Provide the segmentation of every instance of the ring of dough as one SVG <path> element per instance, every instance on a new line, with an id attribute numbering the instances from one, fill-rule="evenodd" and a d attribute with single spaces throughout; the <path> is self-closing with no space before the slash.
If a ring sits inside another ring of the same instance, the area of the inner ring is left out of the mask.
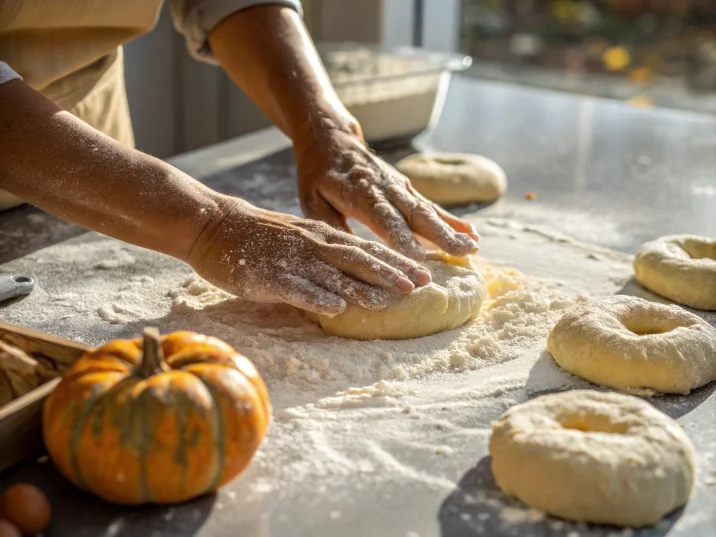
<path id="1" fill-rule="evenodd" d="M 664 237 L 645 243 L 636 254 L 633 264 L 635 275 L 640 284 L 659 295 L 684 305 L 703 310 L 716 310 L 716 240 L 690 235 L 673 235 Z"/>
<path id="2" fill-rule="evenodd" d="M 306 316 L 321 326 L 327 333 L 351 339 L 362 340 L 401 340 L 421 337 L 456 328 L 475 318 L 486 297 L 485 281 L 469 259 L 464 260 L 452 258 L 452 262 L 433 260 L 426 261 L 425 266 L 431 271 L 432 283 L 416 288 L 408 295 L 396 296 L 388 307 L 379 311 L 371 311 L 350 303 L 345 312 L 333 317 L 321 315 L 306 311 Z"/>
<path id="3" fill-rule="evenodd" d="M 496 200 L 506 190 L 506 175 L 502 168 L 493 161 L 477 155 L 456 153 L 437 153 L 433 154 L 415 154 L 404 158 L 396 164 L 396 168 L 409 178 L 414 188 L 425 197 L 434 202 L 443 205 L 463 204 L 473 202 L 486 202 Z"/>
<path id="4" fill-rule="evenodd" d="M 699 317 L 678 306 L 660 304 L 629 296 L 615 296 L 596 300 L 570 308 L 553 327 L 547 339 L 547 348 L 559 365 L 571 373 L 597 384 L 635 393 L 651 393 L 655 392 L 685 394 L 716 379 L 716 329 Z"/>
<path id="5" fill-rule="evenodd" d="M 571 521 L 639 527 L 655 524 L 664 516 L 687 502 L 694 483 L 694 455 L 692 443 L 676 422 L 641 399 L 628 395 L 587 390 L 574 390 L 539 397 L 511 408 L 493 425 L 489 446 L 495 480 L 503 492 L 535 508 Z"/>

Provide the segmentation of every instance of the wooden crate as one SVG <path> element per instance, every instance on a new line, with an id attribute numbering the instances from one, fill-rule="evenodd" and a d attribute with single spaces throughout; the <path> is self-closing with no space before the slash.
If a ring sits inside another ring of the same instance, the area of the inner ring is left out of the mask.
<path id="1" fill-rule="evenodd" d="M 43 402 L 59 382 L 61 378 L 55 378 L 0 408 L 0 472 L 40 449 L 42 445 L 42 431 L 41 422 Z M 69 366 L 85 353 L 94 349 L 91 346 L 81 343 L 6 323 L 0 322 L 0 340 L 19 348 L 31 356 L 48 358 L 60 364 Z"/>

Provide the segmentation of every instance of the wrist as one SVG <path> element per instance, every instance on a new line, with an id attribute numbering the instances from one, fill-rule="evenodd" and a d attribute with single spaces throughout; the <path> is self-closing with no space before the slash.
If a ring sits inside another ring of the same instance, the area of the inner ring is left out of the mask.
<path id="1" fill-rule="evenodd" d="M 221 228 L 224 221 L 232 214 L 238 211 L 245 212 L 252 207 L 249 203 L 239 198 L 219 193 L 215 193 L 213 201 L 213 209 L 197 231 L 187 252 L 186 256 L 183 260 L 189 264 L 194 269 L 199 272 L 204 259 L 217 239 L 217 234 Z M 233 230 L 236 234 L 240 233 L 240 230 Z"/>
<path id="2" fill-rule="evenodd" d="M 299 128 L 292 135 L 295 154 L 297 158 L 306 153 L 317 148 L 324 148 L 336 145 L 339 141 L 343 145 L 348 142 L 361 147 L 366 147 L 367 145 L 363 137 L 362 129 L 356 119 L 345 110 L 340 111 L 323 109 L 318 111 L 314 117 L 310 118 Z"/>

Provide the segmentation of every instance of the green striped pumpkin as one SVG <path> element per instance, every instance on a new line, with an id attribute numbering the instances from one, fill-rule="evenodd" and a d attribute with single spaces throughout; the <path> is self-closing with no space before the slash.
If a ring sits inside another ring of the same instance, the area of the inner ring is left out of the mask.
<path id="1" fill-rule="evenodd" d="M 270 405 L 264 382 L 250 361 L 221 340 L 189 332 L 175 332 L 160 340 L 156 331 L 147 329 L 143 340 L 119 340 L 111 342 L 85 355 L 72 366 L 46 401 L 43 412 L 43 433 L 48 452 L 60 472 L 77 486 L 111 502 L 130 505 L 178 503 L 214 490 L 235 477 L 249 464 L 263 437 L 270 418 Z"/>

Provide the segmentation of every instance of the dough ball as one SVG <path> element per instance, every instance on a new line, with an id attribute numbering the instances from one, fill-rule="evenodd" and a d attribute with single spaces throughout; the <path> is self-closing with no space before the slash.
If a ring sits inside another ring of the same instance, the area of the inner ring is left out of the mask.
<path id="1" fill-rule="evenodd" d="M 427 198 L 441 205 L 451 205 L 493 201 L 503 194 L 506 188 L 506 176 L 502 168 L 493 161 L 477 155 L 456 153 L 437 153 L 433 154 L 416 154 L 406 157 L 397 163 L 396 168 L 410 179 L 415 189 Z"/>
<path id="2" fill-rule="evenodd" d="M 692 444 L 680 426 L 672 419 L 642 400 L 629 395 L 597 392 L 590 390 L 574 390 L 539 397 L 511 408 L 493 426 L 489 445 L 494 476 L 501 490 L 531 506 L 571 521 L 637 527 L 653 525 L 663 517 L 687 502 L 694 483 L 694 456 Z"/>
<path id="3" fill-rule="evenodd" d="M 417 338 L 456 328 L 475 318 L 486 297 L 485 281 L 470 261 L 466 261 L 463 266 L 443 261 L 429 260 L 425 264 L 432 274 L 432 282 L 426 286 L 417 288 L 407 295 L 396 295 L 392 302 L 386 309 L 379 311 L 370 311 L 351 303 L 345 312 L 335 317 L 331 317 L 305 312 L 308 318 L 317 323 L 329 334 L 357 340 L 372 340 L 376 339 L 393 340 Z"/>
<path id="4" fill-rule="evenodd" d="M 636 278 L 644 287 L 668 299 L 694 308 L 706 310 L 716 310 L 716 240 L 692 235 L 674 235 L 662 237 L 644 244 L 636 254 L 633 265 Z"/>
<path id="5" fill-rule="evenodd" d="M 677 306 L 659 304 L 631 296 L 615 296 L 595 300 L 569 309 L 552 328 L 547 341 L 547 348 L 559 365 L 571 373 L 597 384 L 635 393 L 651 393 L 655 392 L 687 394 L 692 390 L 716 379 L 716 329 L 699 317 Z"/>

